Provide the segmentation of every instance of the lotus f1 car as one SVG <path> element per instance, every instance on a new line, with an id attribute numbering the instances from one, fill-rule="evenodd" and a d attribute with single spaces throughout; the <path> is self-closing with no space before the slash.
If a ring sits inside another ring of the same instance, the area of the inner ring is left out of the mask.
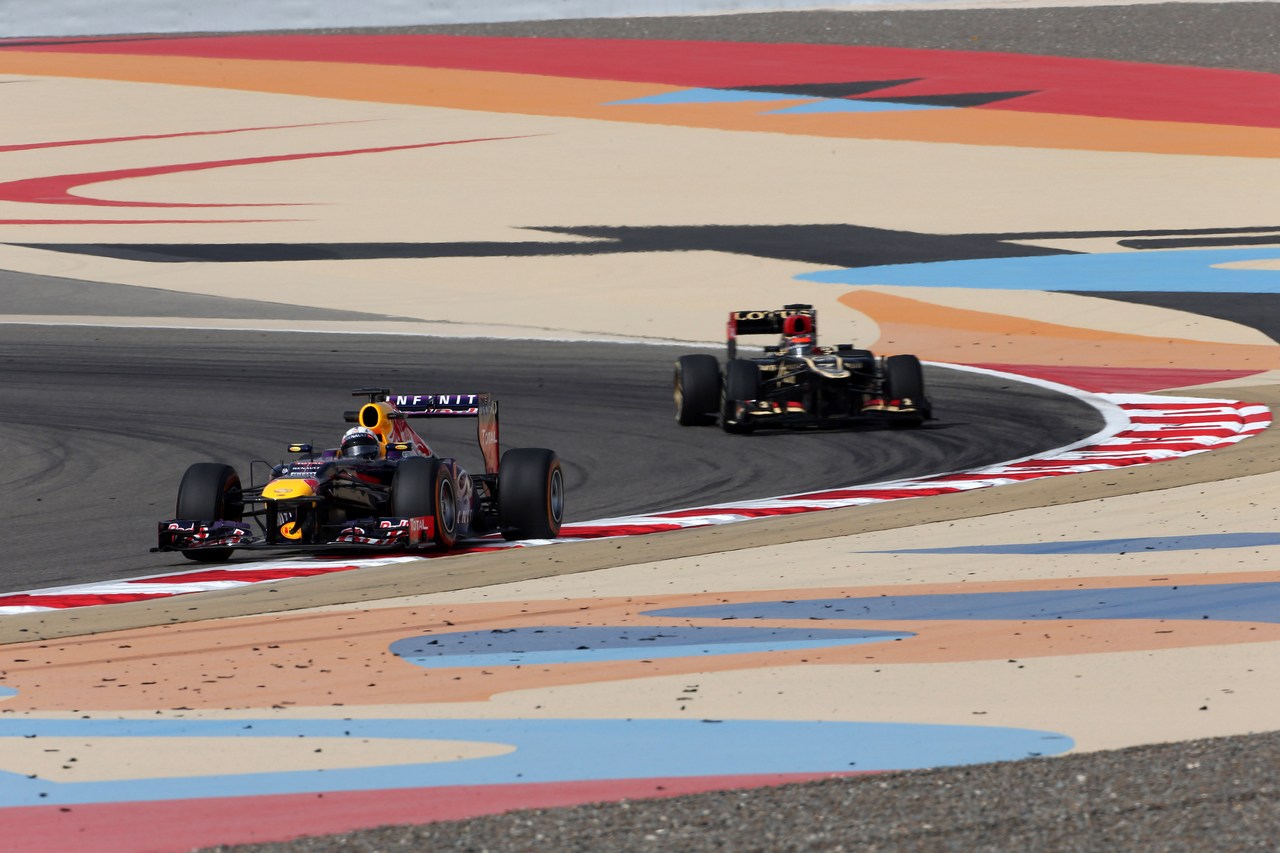
<path id="1" fill-rule="evenodd" d="M 175 518 L 159 522 L 157 551 L 177 551 L 197 562 L 223 562 L 237 549 L 276 549 L 296 551 L 448 549 L 466 537 L 497 533 L 509 540 L 555 538 L 560 531 L 565 504 L 562 467 L 554 451 L 540 448 L 513 449 L 499 455 L 498 404 L 487 394 L 392 395 L 388 389 L 368 388 L 352 392 L 368 399 L 360 409 L 344 413 L 347 422 L 359 424 L 346 432 L 341 447 L 317 452 L 308 443 L 288 446 L 297 458 L 274 466 L 260 459 L 250 462 L 250 486 L 244 487 L 235 468 L 225 463 L 203 462 L 190 465 L 179 485 Z M 409 424 L 410 418 L 476 418 L 478 441 L 486 472 L 470 474 L 454 459 L 437 455 Z M 253 483 L 258 466 L 268 469 L 260 485 Z"/>
<path id="2" fill-rule="evenodd" d="M 920 361 L 913 355 L 878 356 L 847 343 L 829 347 L 817 346 L 816 311 L 808 304 L 792 304 L 778 310 L 730 312 L 727 329 L 727 359 L 722 372 L 715 356 L 703 354 L 681 355 L 674 368 L 675 418 L 683 426 L 711 424 L 718 418 L 724 432 L 749 433 L 759 427 L 835 427 L 876 419 L 895 427 L 917 427 L 932 416 L 932 408 L 926 394 Z M 741 335 L 782 335 L 778 345 L 766 346 L 763 358 L 738 358 L 737 339 Z"/>

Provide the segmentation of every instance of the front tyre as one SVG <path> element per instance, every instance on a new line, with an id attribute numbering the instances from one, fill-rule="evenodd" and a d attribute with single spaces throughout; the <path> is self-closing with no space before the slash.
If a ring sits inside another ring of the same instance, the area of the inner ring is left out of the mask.
<path id="1" fill-rule="evenodd" d="M 911 408 L 897 417 L 892 423 L 899 426 L 918 426 L 931 415 L 925 392 L 923 372 L 919 359 L 913 355 L 891 355 L 884 359 L 885 383 L 885 393 L 891 404 L 897 403 Z"/>
<path id="2" fill-rule="evenodd" d="M 391 512 L 402 517 L 431 517 L 433 521 L 433 542 L 443 549 L 453 548 L 458 537 L 458 500 L 456 486 L 447 467 L 436 457 L 415 457 L 404 458 L 397 467 L 392 482 Z"/>
<path id="3" fill-rule="evenodd" d="M 742 413 L 740 403 L 745 401 L 760 399 L 760 380 L 759 369 L 754 362 L 743 359 L 735 359 L 726 364 L 725 379 L 721 402 L 721 427 L 726 433 L 743 434 L 752 432 L 754 428 L 746 414 Z"/>
<path id="4" fill-rule="evenodd" d="M 719 405 L 720 387 L 719 365 L 715 357 L 706 354 L 683 355 L 677 360 L 674 373 L 674 385 L 675 419 L 682 426 L 704 425 L 712 422 Z"/>
<path id="5" fill-rule="evenodd" d="M 185 473 L 179 487 L 176 505 L 176 518 L 185 520 L 212 521 L 241 521 L 243 517 L 242 491 L 240 478 L 232 466 L 222 463 L 205 462 L 192 464 Z M 181 551 L 186 558 L 199 562 L 225 562 L 231 556 L 233 549 L 228 547 Z"/>
<path id="6" fill-rule="evenodd" d="M 558 536 L 563 522 L 564 504 L 564 486 L 561 462 L 552 450 L 540 448 L 522 448 L 506 451 L 500 461 L 498 479 L 498 510 L 499 524 L 504 539 L 511 541 L 522 539 L 552 539 Z"/>

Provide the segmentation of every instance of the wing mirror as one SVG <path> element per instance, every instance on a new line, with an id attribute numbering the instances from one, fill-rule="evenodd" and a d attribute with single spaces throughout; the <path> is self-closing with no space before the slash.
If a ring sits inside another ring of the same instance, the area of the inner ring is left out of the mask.
<path id="1" fill-rule="evenodd" d="M 288 445 L 288 451 L 294 453 L 310 453 L 312 450 L 312 445 L 309 443 L 292 443 Z"/>

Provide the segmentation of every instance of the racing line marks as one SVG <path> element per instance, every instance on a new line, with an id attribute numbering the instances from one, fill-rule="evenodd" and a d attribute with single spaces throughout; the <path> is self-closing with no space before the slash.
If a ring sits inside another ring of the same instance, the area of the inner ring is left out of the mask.
<path id="1" fill-rule="evenodd" d="M 1096 407 L 1103 415 L 1107 425 L 1092 437 L 1042 454 L 983 468 L 842 489 L 760 499 L 564 525 L 559 539 L 510 543 L 495 539 L 481 539 L 453 552 L 328 562 L 321 560 L 285 560 L 46 589 L 0 595 L 0 616 L 158 598 L 197 592 L 228 589 L 264 582 L 365 568 L 432 557 L 453 556 L 556 543 L 639 535 L 935 495 L 950 494 L 1064 475 L 1144 465 L 1227 447 L 1266 429 L 1272 421 L 1266 406 L 1229 400 L 1131 394 L 1090 394 L 1046 381 L 1017 377 L 1021 381 L 1056 387 Z M 955 366 L 973 372 L 996 373 L 978 368 Z"/>

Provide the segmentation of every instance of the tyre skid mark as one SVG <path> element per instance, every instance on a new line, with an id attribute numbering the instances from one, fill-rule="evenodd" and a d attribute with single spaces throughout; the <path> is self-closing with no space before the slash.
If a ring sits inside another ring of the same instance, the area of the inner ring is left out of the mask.
<path id="1" fill-rule="evenodd" d="M 355 560 L 291 559 L 68 586 L 0 595 L 0 616 L 147 600 L 198 592 L 230 589 L 264 582 L 318 575 L 444 556 L 456 556 L 547 544 L 632 536 L 937 495 L 950 494 L 1071 474 L 1125 468 L 1179 458 L 1229 446 L 1260 432 L 1271 424 L 1271 413 L 1264 405 L 1223 399 L 1123 394 L 1091 394 L 1056 386 L 1095 406 L 1107 418 L 1107 427 L 1084 441 L 1029 458 L 1015 460 L 984 468 L 862 486 L 714 505 L 565 525 L 558 539 L 508 542 L 495 538 L 475 540 L 452 552 Z"/>

